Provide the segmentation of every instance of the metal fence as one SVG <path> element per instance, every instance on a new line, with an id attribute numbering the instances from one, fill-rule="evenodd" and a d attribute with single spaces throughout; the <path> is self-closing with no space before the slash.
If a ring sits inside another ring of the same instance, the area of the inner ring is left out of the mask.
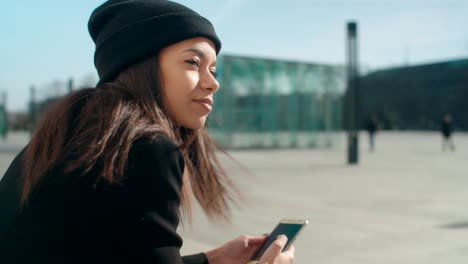
<path id="1" fill-rule="evenodd" d="M 30 88 L 30 99 L 28 103 L 28 124 L 26 128 L 32 132 L 49 106 L 74 90 L 86 87 L 93 87 L 97 82 L 98 78 L 96 74 L 90 74 L 92 73 L 80 77 L 77 81 L 72 78 L 65 80 L 56 80 L 39 85 L 32 85 Z"/>
<path id="2" fill-rule="evenodd" d="M 73 90 L 73 81 L 74 80 L 70 79 L 66 81 L 57 80 L 38 86 L 34 86 L 34 85 L 30 87 L 30 100 L 28 104 L 28 112 L 30 121 L 29 130 L 32 132 L 35 128 L 45 112 L 49 106 L 61 98 L 69 93 Z"/>

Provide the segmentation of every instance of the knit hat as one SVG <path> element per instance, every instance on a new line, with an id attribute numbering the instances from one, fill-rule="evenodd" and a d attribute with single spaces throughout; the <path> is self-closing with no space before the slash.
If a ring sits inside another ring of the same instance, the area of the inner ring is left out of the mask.
<path id="1" fill-rule="evenodd" d="M 217 55 L 221 48 L 221 43 L 210 21 L 189 8 L 175 2 L 164 0 L 110 0 L 93 10 L 88 23 L 88 30 L 96 46 L 94 57 L 94 63 L 100 79 L 99 84 L 114 80 L 120 72 L 129 66 L 158 53 L 162 48 L 190 38 L 199 37 L 205 37 L 211 40 L 215 45 Z"/>

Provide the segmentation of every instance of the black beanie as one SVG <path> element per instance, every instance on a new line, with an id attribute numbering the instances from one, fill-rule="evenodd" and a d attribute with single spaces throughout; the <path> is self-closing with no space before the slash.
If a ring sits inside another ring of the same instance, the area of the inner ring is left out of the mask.
<path id="1" fill-rule="evenodd" d="M 211 40 L 215 45 L 217 55 L 221 48 L 221 43 L 212 25 L 208 20 L 186 6 L 168 0 L 109 0 L 94 10 L 88 22 L 88 30 L 96 46 L 94 57 L 94 62 L 100 79 L 99 84 L 114 80 L 120 72 L 129 66 L 158 53 L 162 48 L 193 37 L 205 37 Z"/>

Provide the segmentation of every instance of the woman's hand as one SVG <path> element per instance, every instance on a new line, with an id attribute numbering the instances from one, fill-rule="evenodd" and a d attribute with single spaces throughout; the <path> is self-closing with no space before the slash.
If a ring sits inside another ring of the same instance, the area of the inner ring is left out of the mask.
<path id="1" fill-rule="evenodd" d="M 277 237 L 277 238 L 264 253 L 259 262 L 261 264 L 292 264 L 294 261 L 294 248 L 292 244 L 287 251 L 283 252 L 282 251 L 284 247 L 287 242 L 287 238 L 284 234 Z"/>
<path id="2" fill-rule="evenodd" d="M 210 264 L 246 264 L 250 260 L 253 255 L 266 241 L 267 237 L 265 236 L 258 236 L 254 237 L 252 236 L 244 235 L 237 238 L 227 242 L 222 246 L 212 250 L 205 253 L 207 257 Z"/>

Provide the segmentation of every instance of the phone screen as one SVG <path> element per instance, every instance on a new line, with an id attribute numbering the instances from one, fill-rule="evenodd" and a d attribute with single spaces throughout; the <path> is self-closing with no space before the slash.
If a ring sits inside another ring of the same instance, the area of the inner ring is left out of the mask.
<path id="1" fill-rule="evenodd" d="M 272 243 L 276 240 L 277 236 L 281 235 L 281 234 L 285 235 L 288 239 L 288 241 L 285 246 L 283 250 L 283 251 L 287 250 L 289 246 L 297 234 L 301 229 L 304 225 L 303 223 L 279 223 L 274 230 L 270 233 L 268 238 L 264 245 L 258 250 L 252 259 L 253 260 L 259 260 L 264 253 Z"/>

